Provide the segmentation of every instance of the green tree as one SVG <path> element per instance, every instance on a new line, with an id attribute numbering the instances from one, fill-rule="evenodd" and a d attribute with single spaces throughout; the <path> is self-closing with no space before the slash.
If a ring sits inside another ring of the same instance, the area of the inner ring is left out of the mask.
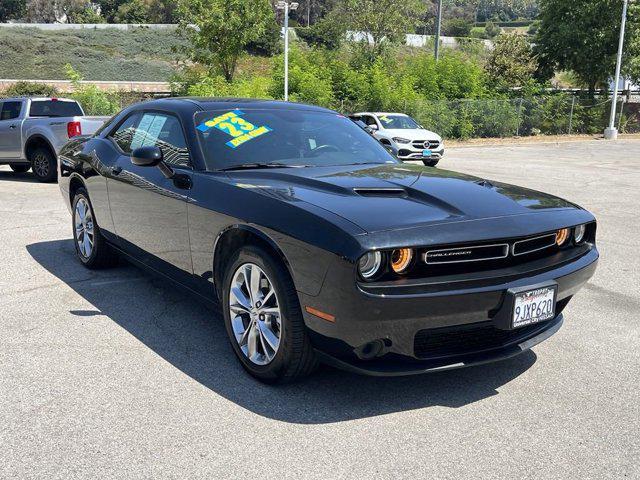
<path id="1" fill-rule="evenodd" d="M 148 4 L 141 0 L 133 0 L 120 5 L 116 13 L 115 18 L 118 23 L 127 23 L 131 24 L 142 23 L 148 23 L 150 10 Z"/>
<path id="2" fill-rule="evenodd" d="M 345 32 L 343 27 L 339 23 L 329 20 L 323 19 L 308 27 L 300 27 L 296 28 L 296 34 L 311 46 L 327 48 L 333 50 L 338 49 L 342 42 Z"/>
<path id="3" fill-rule="evenodd" d="M 421 0 L 344 0 L 330 13 L 332 21 L 340 23 L 347 30 L 362 33 L 366 32 L 369 36 L 369 41 L 361 42 L 364 46 L 370 60 L 373 61 L 383 50 L 388 43 L 403 43 L 406 33 L 414 31 L 419 18 L 426 12 L 426 3 Z"/>
<path id="4" fill-rule="evenodd" d="M 116 20 L 116 16 L 118 9 L 122 4 L 127 3 L 127 0 L 98 0 L 94 2 L 100 7 L 101 15 L 105 18 L 108 23 L 114 23 Z"/>
<path id="5" fill-rule="evenodd" d="M 90 6 L 73 11 L 68 14 L 68 23 L 87 24 L 94 24 L 105 23 L 105 19 L 91 6 Z"/>
<path id="6" fill-rule="evenodd" d="M 191 42 L 191 59 L 209 67 L 214 75 L 218 70 L 228 82 L 232 81 L 236 70 L 238 60 L 245 50 L 247 45 L 258 40 L 264 33 L 269 22 L 275 22 L 273 10 L 268 0 L 180 0 L 178 10 L 181 21 L 181 31 L 185 33 Z"/>
<path id="7" fill-rule="evenodd" d="M 489 80 L 494 87 L 501 89 L 507 89 L 517 87 L 522 87 L 532 80 L 537 68 L 537 62 L 530 45 L 525 36 L 516 34 L 503 34 L 497 38 L 494 49 L 491 53 L 485 67 Z"/>
<path id="8" fill-rule="evenodd" d="M 546 77 L 550 77 L 555 69 L 573 71 L 581 81 L 588 86 L 592 98 L 597 87 L 605 83 L 614 73 L 622 8 L 622 0 L 540 0 L 540 23 L 535 42 L 541 70 Z M 624 61 L 625 72 L 634 78 L 640 78 L 640 67 L 638 59 L 640 55 L 640 5 L 632 2 L 629 6 L 628 27 Z"/>
<path id="9" fill-rule="evenodd" d="M 26 0 L 2 0 L 0 3 L 0 22 L 4 23 L 10 20 L 18 19 L 22 17 L 26 12 Z"/>

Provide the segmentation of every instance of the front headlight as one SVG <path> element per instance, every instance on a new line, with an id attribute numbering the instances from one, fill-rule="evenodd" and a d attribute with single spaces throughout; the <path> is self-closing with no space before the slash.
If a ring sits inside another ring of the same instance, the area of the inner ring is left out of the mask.
<path id="1" fill-rule="evenodd" d="M 390 261 L 392 270 L 398 274 L 406 273 L 406 272 L 411 264 L 414 256 L 412 249 L 406 248 L 402 248 L 400 249 L 396 249 L 391 252 Z"/>
<path id="2" fill-rule="evenodd" d="M 382 263 L 382 254 L 378 251 L 375 251 L 367 253 L 361 257 L 358 263 L 358 269 L 359 273 L 365 280 L 369 280 L 374 278 L 380 271 Z"/>
<path id="3" fill-rule="evenodd" d="M 570 237 L 570 231 L 568 228 L 564 228 L 559 230 L 556 232 L 556 243 L 558 246 L 562 246 L 566 244 Z"/>
<path id="4" fill-rule="evenodd" d="M 573 233 L 574 239 L 575 244 L 579 244 L 583 242 L 585 238 L 586 228 L 586 224 L 581 224 L 583 225 L 576 226 Z"/>
<path id="5" fill-rule="evenodd" d="M 394 142 L 402 144 L 407 144 L 411 142 L 411 140 L 400 137 L 394 137 L 393 140 Z"/>

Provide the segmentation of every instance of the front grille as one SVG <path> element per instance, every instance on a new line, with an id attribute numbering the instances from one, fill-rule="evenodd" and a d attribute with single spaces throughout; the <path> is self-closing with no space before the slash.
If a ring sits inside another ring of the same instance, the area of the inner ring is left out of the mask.
<path id="1" fill-rule="evenodd" d="M 475 246 L 434 250 L 425 251 L 424 258 L 425 263 L 430 264 L 458 263 L 479 261 L 492 260 L 506 258 L 509 253 L 509 244 L 504 244 Z"/>
<path id="2" fill-rule="evenodd" d="M 436 140 L 415 140 L 412 142 L 412 146 L 417 149 L 434 149 L 439 147 L 440 145 L 440 141 Z"/>
<path id="3" fill-rule="evenodd" d="M 416 357 L 423 359 L 431 359 L 476 353 L 499 348 L 520 342 L 530 336 L 535 332 L 544 328 L 549 322 L 543 322 L 514 330 L 503 330 L 495 328 L 489 321 L 484 323 L 434 329 L 427 329 L 418 331 L 414 338 L 414 353 Z"/>
<path id="4" fill-rule="evenodd" d="M 513 242 L 513 255 L 516 256 L 535 252 L 554 246 L 556 243 L 556 233 L 541 236 Z"/>

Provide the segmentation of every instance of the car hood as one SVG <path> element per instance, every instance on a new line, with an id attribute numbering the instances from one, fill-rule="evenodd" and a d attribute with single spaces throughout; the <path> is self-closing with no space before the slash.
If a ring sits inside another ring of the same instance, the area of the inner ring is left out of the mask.
<path id="1" fill-rule="evenodd" d="M 335 167 L 313 167 L 229 172 L 232 180 L 238 187 L 251 189 L 261 194 L 271 196 L 287 202 L 305 202 L 340 216 L 369 233 L 441 223 L 519 215 L 555 209 L 580 208 L 575 205 L 557 197 L 527 189 L 444 170 L 408 164 L 378 165 Z"/>
<path id="2" fill-rule="evenodd" d="M 381 133 L 392 138 L 397 137 L 405 138 L 409 140 L 442 140 L 440 136 L 434 132 L 424 129 L 383 129 Z"/>

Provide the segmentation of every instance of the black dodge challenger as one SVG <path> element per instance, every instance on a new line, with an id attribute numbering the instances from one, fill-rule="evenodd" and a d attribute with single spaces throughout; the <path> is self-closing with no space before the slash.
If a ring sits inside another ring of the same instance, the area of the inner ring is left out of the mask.
<path id="1" fill-rule="evenodd" d="M 232 347 L 246 371 L 266 382 L 289 381 L 309 373 L 321 361 L 356 372 L 375 375 L 413 374 L 484 363 L 514 356 L 553 335 L 563 323 L 562 310 L 597 269 L 596 222 L 591 214 L 573 203 L 539 192 L 435 168 L 400 163 L 373 138 L 346 117 L 326 109 L 304 105 L 260 100 L 183 98 L 150 101 L 124 109 L 93 136 L 74 139 L 60 152 L 60 189 L 71 212 L 75 247 L 80 261 L 88 268 L 106 267 L 120 255 L 220 305 Z"/>

